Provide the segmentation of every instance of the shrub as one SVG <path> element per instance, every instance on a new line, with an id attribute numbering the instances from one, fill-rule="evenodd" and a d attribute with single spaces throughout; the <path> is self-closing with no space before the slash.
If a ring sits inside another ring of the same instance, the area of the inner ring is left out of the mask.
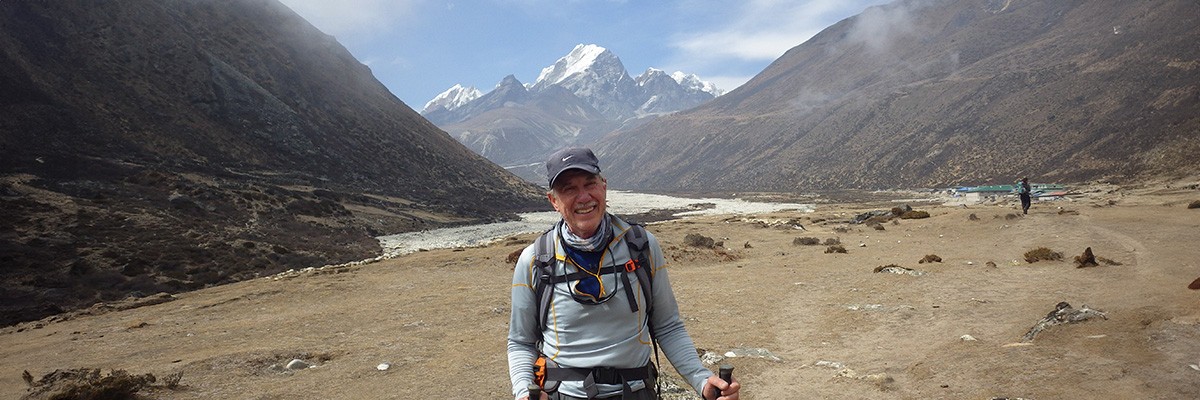
<path id="1" fill-rule="evenodd" d="M 942 260 L 939 256 L 932 254 L 931 254 L 924 256 L 925 257 L 918 261 L 922 264 L 925 263 L 942 262 Z"/>
<path id="2" fill-rule="evenodd" d="M 823 252 L 827 254 L 836 253 L 844 253 L 842 254 L 848 253 L 848 252 L 845 247 L 844 247 L 840 245 L 831 245 Z"/>
<path id="3" fill-rule="evenodd" d="M 888 269 L 910 270 L 911 269 L 900 266 L 896 264 L 889 264 L 880 266 L 874 268 L 873 273 L 880 273 Z"/>
<path id="4" fill-rule="evenodd" d="M 705 248 L 713 248 L 715 244 L 714 239 L 700 235 L 701 234 L 692 233 L 685 236 L 685 243 L 691 246 Z"/>
<path id="5" fill-rule="evenodd" d="M 1186 207 L 1189 209 L 1196 209 L 1200 208 L 1200 200 L 1197 200 L 1192 202 Z"/>
<path id="6" fill-rule="evenodd" d="M 112 370 L 108 376 L 103 376 L 99 369 L 91 369 L 81 368 L 70 370 L 57 370 L 45 376 L 36 382 L 32 382 L 32 377 L 27 377 L 26 382 L 31 384 L 33 393 L 23 398 L 43 398 L 67 400 L 84 399 L 137 399 L 136 393 L 146 388 L 152 387 L 156 379 L 153 374 L 137 375 L 130 374 L 123 370 Z"/>
<path id="7" fill-rule="evenodd" d="M 918 211 L 915 210 L 906 212 L 899 217 L 902 219 L 918 219 L 929 218 L 930 214 L 925 211 Z"/>
<path id="8" fill-rule="evenodd" d="M 1044 247 L 1040 247 L 1024 253 L 1024 257 L 1027 262 L 1032 263 L 1042 260 L 1054 261 L 1061 260 L 1063 257 L 1062 253 L 1056 252 Z"/>
<path id="9" fill-rule="evenodd" d="M 841 244 L 840 239 L 836 238 L 827 238 L 824 243 L 824 244 L 829 246 L 833 245 L 837 245 Z"/>
<path id="10" fill-rule="evenodd" d="M 813 237 L 800 237 L 793 240 L 793 245 L 816 245 L 821 243 L 820 239 Z"/>
<path id="11" fill-rule="evenodd" d="M 872 224 L 877 224 L 885 222 L 892 220 L 892 216 L 889 214 L 885 215 L 881 215 L 873 216 L 865 220 L 864 223 L 869 225 Z"/>

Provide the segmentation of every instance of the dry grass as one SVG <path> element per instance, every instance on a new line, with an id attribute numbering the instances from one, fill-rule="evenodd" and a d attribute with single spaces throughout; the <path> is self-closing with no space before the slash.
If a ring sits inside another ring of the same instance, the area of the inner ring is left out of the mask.
<path id="1" fill-rule="evenodd" d="M 1050 249 L 1043 247 L 1039 247 L 1024 253 L 1024 258 L 1026 262 L 1032 263 L 1043 260 L 1052 261 L 1062 260 L 1063 256 L 1061 252 L 1056 252 Z"/>
<path id="2" fill-rule="evenodd" d="M 131 400 L 140 398 L 135 394 L 142 390 L 153 387 L 157 379 L 153 374 L 135 375 L 119 369 L 113 370 L 106 376 L 102 374 L 100 369 L 78 368 L 80 369 L 58 370 L 46 375 L 36 382 L 32 382 L 32 377 L 27 370 L 24 376 L 27 383 L 31 386 L 30 393 L 22 397 L 22 400 L 44 399 L 53 400 Z M 176 389 L 183 373 L 176 373 L 168 376 L 164 381 L 163 388 Z"/>
<path id="3" fill-rule="evenodd" d="M 844 253 L 842 254 L 848 253 L 847 249 L 843 246 L 839 245 L 833 245 L 828 247 L 825 251 L 826 254 L 837 253 Z"/>
<path id="4" fill-rule="evenodd" d="M 793 240 L 793 245 L 817 245 L 821 243 L 820 239 L 813 237 L 799 237 Z"/>

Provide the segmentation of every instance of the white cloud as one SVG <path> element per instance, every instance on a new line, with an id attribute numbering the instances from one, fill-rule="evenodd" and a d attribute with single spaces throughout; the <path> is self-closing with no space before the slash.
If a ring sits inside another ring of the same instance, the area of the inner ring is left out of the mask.
<path id="1" fill-rule="evenodd" d="M 711 82 L 723 91 L 728 92 L 733 90 L 750 80 L 752 76 L 747 75 L 745 76 L 704 76 L 700 77 L 702 80 Z"/>
<path id="2" fill-rule="evenodd" d="M 683 33 L 674 38 L 673 45 L 681 52 L 680 57 L 703 60 L 710 60 L 734 58 L 745 61 L 768 61 L 777 58 L 789 49 L 806 41 L 817 33 L 841 19 L 860 12 L 868 6 L 886 2 L 882 0 L 860 0 L 856 1 L 834 0 L 753 0 L 744 2 L 727 2 L 735 9 L 721 10 L 731 16 L 726 24 L 707 31 Z"/>
<path id="3" fill-rule="evenodd" d="M 888 9 L 871 9 L 862 13 L 850 31 L 848 38 L 851 41 L 864 43 L 872 50 L 881 51 L 885 50 L 899 37 L 913 32 L 916 28 L 913 21 L 913 17 L 907 7 L 895 7 Z M 915 7 L 922 7 L 923 3 L 916 3 Z"/>
<path id="4" fill-rule="evenodd" d="M 320 0 L 282 0 L 280 1 L 325 33 L 338 37 L 345 37 L 359 35 L 385 33 L 397 24 L 416 17 L 416 7 L 427 0 L 342 0 L 338 1 Z"/>
<path id="5" fill-rule="evenodd" d="M 689 54 L 695 57 L 721 59 L 731 58 L 754 61 L 771 60 L 779 57 L 788 49 L 804 41 L 820 30 L 799 32 L 757 32 L 727 31 L 710 33 L 678 40 L 673 44 L 685 54 Z"/>

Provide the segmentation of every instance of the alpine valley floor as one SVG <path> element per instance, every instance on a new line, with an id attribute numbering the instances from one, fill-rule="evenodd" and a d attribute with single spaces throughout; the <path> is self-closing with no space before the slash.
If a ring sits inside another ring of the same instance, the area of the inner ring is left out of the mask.
<path id="1" fill-rule="evenodd" d="M 1088 189 L 1063 201 L 1035 203 L 1028 216 L 1020 216 L 1015 203 L 911 206 L 932 216 L 882 223 L 883 230 L 844 223 L 859 213 L 899 205 L 890 201 L 820 204 L 815 212 L 701 217 L 652 223 L 649 227 L 663 245 L 680 310 L 698 347 L 719 353 L 743 347 L 768 349 L 783 360 L 728 358 L 743 386 L 742 399 L 994 399 L 1200 398 L 1200 293 L 1186 288 L 1200 273 L 1200 210 L 1186 207 L 1200 197 L 1193 182 L 1190 188 L 1165 183 Z M 182 372 L 178 388 L 144 390 L 141 396 L 163 399 L 414 399 L 511 399 L 505 354 L 511 269 L 506 257 L 532 240 L 531 233 L 483 247 L 423 251 L 377 262 L 267 277 L 176 295 L 174 301 L 93 315 L 60 316 L 0 329 L 0 398 L 19 398 L 30 392 L 21 375 L 27 370 L 36 379 L 57 369 L 96 368 L 162 377 Z M 1062 301 L 1103 311 L 1107 318 L 1049 327 L 1029 343 L 1018 343 L 1023 335 Z M 1089 247 L 1098 256 L 1121 263 L 1078 269 L 1071 259 Z M 838 238 L 847 253 L 824 253 L 828 246 L 792 244 L 799 237 Z M 1062 261 L 1025 262 L 1022 254 L 1041 246 L 1063 254 Z M 684 236 L 694 233 L 725 242 L 722 249 L 701 249 L 685 245 Z M 925 272 L 919 276 L 872 272 L 889 263 Z M 296 358 L 314 365 L 310 368 L 282 372 L 268 368 Z M 927 255 L 938 255 L 942 262 L 917 263 Z M 791 228 L 787 222 L 799 222 L 806 230 Z"/>

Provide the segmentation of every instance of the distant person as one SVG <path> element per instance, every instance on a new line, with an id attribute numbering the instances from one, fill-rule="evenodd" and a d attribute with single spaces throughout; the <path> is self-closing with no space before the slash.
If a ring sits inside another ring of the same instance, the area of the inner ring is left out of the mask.
<path id="1" fill-rule="evenodd" d="M 1017 188 L 1018 193 L 1021 203 L 1023 214 L 1027 214 L 1029 209 L 1031 205 L 1031 188 L 1028 182 L 1028 177 L 1023 177 L 1019 184 Z"/>
<path id="2" fill-rule="evenodd" d="M 515 267 L 511 292 L 511 316 L 507 353 L 513 393 L 516 399 L 528 399 L 528 384 L 535 382 L 544 389 L 541 399 L 606 399 L 645 400 L 658 399 L 655 368 L 650 359 L 655 353 L 653 338 L 680 375 L 707 399 L 737 400 L 740 384 L 735 380 L 727 384 L 703 366 L 681 319 L 658 241 L 642 227 L 630 224 L 606 212 L 606 180 L 601 176 L 597 157 L 587 148 L 569 148 L 554 153 L 546 163 L 549 188 L 548 198 L 562 220 L 523 251 Z"/>

